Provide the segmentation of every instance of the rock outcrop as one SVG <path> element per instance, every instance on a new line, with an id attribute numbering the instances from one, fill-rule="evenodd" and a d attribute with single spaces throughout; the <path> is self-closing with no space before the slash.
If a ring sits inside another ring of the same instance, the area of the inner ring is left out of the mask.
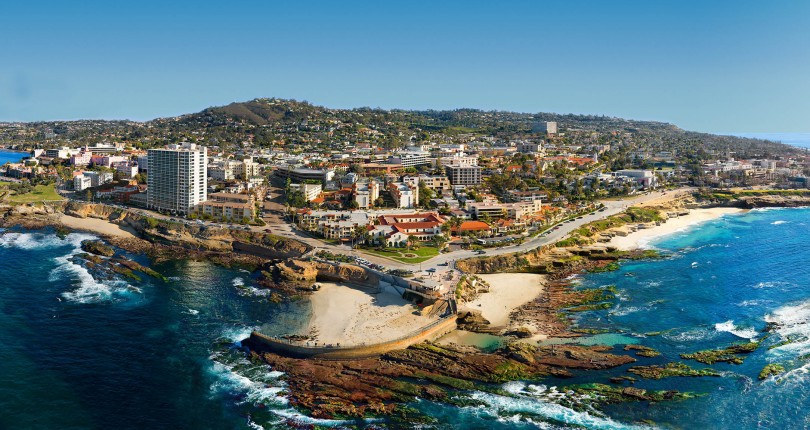
<path id="1" fill-rule="evenodd" d="M 406 413 L 407 408 L 402 408 L 402 404 L 419 398 L 456 403 L 455 393 L 472 390 L 498 389 L 498 384 L 506 381 L 551 376 L 565 377 L 572 376 L 568 369 L 605 369 L 636 361 L 631 357 L 609 354 L 604 348 L 569 345 L 559 345 L 554 348 L 540 348 L 527 345 L 512 345 L 490 354 L 462 347 L 442 347 L 432 344 L 418 344 L 405 349 L 388 353 L 378 358 L 346 361 L 334 361 L 290 358 L 263 351 L 260 345 L 254 345 L 249 341 L 242 342 L 252 349 L 251 356 L 270 364 L 274 370 L 284 372 L 291 402 L 294 406 L 310 411 L 314 417 L 327 418 L 338 416 L 361 417 L 371 415 Z"/>

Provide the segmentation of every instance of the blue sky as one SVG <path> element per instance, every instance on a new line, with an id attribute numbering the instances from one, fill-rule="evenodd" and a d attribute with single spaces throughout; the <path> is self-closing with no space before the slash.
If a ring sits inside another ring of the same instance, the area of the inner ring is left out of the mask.
<path id="1" fill-rule="evenodd" d="M 142 120 L 199 111 L 206 107 L 261 97 L 293 98 L 331 107 L 446 108 L 468 107 L 533 112 L 585 113 L 668 121 L 691 130 L 733 132 L 810 132 L 810 1 L 654 1 L 650 0 L 468 1 L 239 1 L 99 1 L 65 2 L 28 0 L 4 3 L 0 11 L 0 120 L 39 120 L 93 118 Z"/>

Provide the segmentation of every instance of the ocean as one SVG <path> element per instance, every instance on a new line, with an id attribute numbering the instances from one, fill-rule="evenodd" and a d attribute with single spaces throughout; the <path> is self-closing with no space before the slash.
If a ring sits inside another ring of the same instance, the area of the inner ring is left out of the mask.
<path id="1" fill-rule="evenodd" d="M 181 261 L 152 265 L 170 281 L 147 278 L 137 282 L 116 277 L 93 279 L 93 271 L 76 259 L 81 241 L 94 236 L 74 233 L 61 240 L 50 231 L 0 231 L 0 420 L 0 429 L 120 429 L 151 428 L 232 429 L 287 428 L 292 423 L 331 427 L 366 426 L 362 423 L 312 419 L 288 406 L 283 374 L 263 365 L 249 362 L 238 344 L 254 328 L 281 333 L 303 326 L 310 313 L 306 301 L 275 304 L 260 290 L 253 288 L 251 274 L 202 262 Z M 618 298 L 610 309 L 577 314 L 579 326 L 610 331 L 581 341 L 613 344 L 620 355 L 624 344 L 636 343 L 657 349 L 663 355 L 651 358 L 638 357 L 637 366 L 681 362 L 697 368 L 710 367 L 721 373 L 720 377 L 640 379 L 633 386 L 646 389 L 674 389 L 701 394 L 690 400 L 656 403 L 638 402 L 594 408 L 578 401 L 565 387 L 577 383 L 608 383 L 609 377 L 630 375 L 626 366 L 605 371 L 575 372 L 574 378 L 511 382 L 501 386 L 500 394 L 473 391 L 460 394 L 475 401 L 475 406 L 458 407 L 418 399 L 411 405 L 437 421 L 421 427 L 442 429 L 625 428 L 658 427 L 692 429 L 700 428 L 773 429 L 810 427 L 806 412 L 810 407 L 810 289 L 808 208 L 756 210 L 715 220 L 651 243 L 666 255 L 662 259 L 624 262 L 618 271 L 577 277 L 577 289 L 615 284 Z M 709 366 L 679 358 L 680 354 L 754 340 L 763 342 L 741 365 L 722 363 Z M 760 381 L 756 376 L 766 363 L 782 363 L 787 373 Z M 769 332 L 765 332 L 767 322 L 779 323 Z M 145 264 L 143 256 L 129 255 Z"/>
<path id="2" fill-rule="evenodd" d="M 719 134 L 753 138 L 770 140 L 783 143 L 789 145 L 805 148 L 810 148 L 810 133 L 719 133 Z"/>
<path id="3" fill-rule="evenodd" d="M 11 163 L 16 163 L 22 160 L 22 158 L 29 155 L 28 153 L 9 151 L 0 149 L 0 166 L 1 166 L 8 162 Z"/>

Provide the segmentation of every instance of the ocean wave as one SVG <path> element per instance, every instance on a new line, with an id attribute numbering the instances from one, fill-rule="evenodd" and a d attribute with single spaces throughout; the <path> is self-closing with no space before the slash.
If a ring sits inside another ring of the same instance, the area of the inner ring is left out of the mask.
<path id="1" fill-rule="evenodd" d="M 756 329 L 752 328 L 742 328 L 735 325 L 733 320 L 729 320 L 724 322 L 715 324 L 715 329 L 719 332 L 727 332 L 744 339 L 752 340 L 756 338 L 759 333 Z"/>
<path id="2" fill-rule="evenodd" d="M 64 241 L 52 235 L 42 235 L 42 239 L 36 239 L 37 234 L 25 233 L 13 240 L 14 246 L 21 246 L 25 249 L 46 249 L 62 247 L 67 243 L 74 247 L 68 254 L 52 259 L 57 265 L 49 274 L 48 280 L 52 282 L 63 281 L 69 281 L 75 289 L 63 292 L 61 296 L 72 302 L 83 304 L 104 302 L 119 297 L 125 298 L 134 294 L 141 294 L 141 289 L 119 279 L 97 281 L 92 275 L 87 268 L 72 260 L 76 255 L 82 252 L 81 242 L 85 240 L 95 238 L 95 236 L 80 234 L 70 234 Z"/>
<path id="3" fill-rule="evenodd" d="M 758 289 L 769 288 L 782 287 L 790 285 L 790 284 L 786 282 L 774 281 L 763 281 L 765 282 L 760 282 L 753 286 L 753 288 Z"/>
<path id="4" fill-rule="evenodd" d="M 715 330 L 711 330 L 704 328 L 698 328 L 690 330 L 680 331 L 676 329 L 663 334 L 662 337 L 675 342 L 691 342 L 701 340 L 707 340 L 716 337 L 719 333 Z"/>
<path id="5" fill-rule="evenodd" d="M 70 246 L 76 248 L 80 247 L 82 241 L 90 239 L 97 239 L 97 237 L 89 234 L 72 233 L 62 239 L 55 235 L 50 233 L 30 233 L 6 232 L 0 236 L 0 247 L 7 248 L 14 248 L 26 250 L 37 250 L 52 249 Z"/>
<path id="6" fill-rule="evenodd" d="M 775 347 L 767 352 L 771 354 L 788 354 L 794 356 L 804 355 L 810 353 L 810 301 L 806 301 L 798 304 L 784 306 L 775 310 L 764 317 L 765 322 L 774 324 L 774 332 L 778 334 L 783 341 L 789 341 L 789 343 Z"/>
<path id="7" fill-rule="evenodd" d="M 773 302 L 772 300 L 760 299 L 755 299 L 753 300 L 745 300 L 736 304 L 736 306 L 745 307 L 749 307 L 760 306 L 768 304 Z"/>
<path id="8" fill-rule="evenodd" d="M 285 389 L 284 384 L 275 377 L 266 372 L 262 373 L 260 366 L 240 362 L 233 364 L 224 363 L 217 361 L 213 361 L 211 366 L 210 373 L 215 376 L 215 381 L 211 384 L 210 389 L 213 395 L 225 393 L 244 396 L 240 403 L 249 403 L 255 405 L 287 405 L 290 401 L 281 394 Z M 239 373 L 251 370 L 251 378 Z"/>
<path id="9" fill-rule="evenodd" d="M 609 312 L 609 315 L 614 316 L 623 316 L 640 311 L 642 308 L 631 306 L 627 307 L 617 306 L 613 310 Z"/>
<path id="10" fill-rule="evenodd" d="M 257 327 L 240 326 L 238 327 L 230 327 L 223 330 L 221 337 L 229 340 L 238 346 L 241 341 L 246 339 L 250 337 L 251 334 Z"/>
<path id="11" fill-rule="evenodd" d="M 789 221 L 779 220 L 772 222 L 771 225 L 780 225 L 784 224 L 789 223 Z"/>
<path id="12" fill-rule="evenodd" d="M 536 398 L 522 395 L 525 391 L 516 392 L 517 397 L 509 397 L 483 392 L 475 391 L 469 394 L 472 399 L 482 402 L 485 406 L 467 407 L 461 408 L 470 411 L 480 411 L 492 416 L 510 419 L 516 415 L 524 416 L 524 414 L 529 414 L 567 424 L 592 429 L 639 429 L 647 427 L 623 424 L 608 418 L 596 416 L 584 411 L 578 411 L 556 403 L 541 401 Z M 520 422 L 526 422 L 524 417 Z"/>
<path id="13" fill-rule="evenodd" d="M 235 287 L 240 287 L 245 285 L 244 279 L 240 277 L 239 277 L 232 279 L 232 285 Z"/>

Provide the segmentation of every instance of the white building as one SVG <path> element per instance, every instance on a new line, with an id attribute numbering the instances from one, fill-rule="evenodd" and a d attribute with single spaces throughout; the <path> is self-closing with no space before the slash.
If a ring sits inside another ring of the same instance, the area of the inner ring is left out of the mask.
<path id="1" fill-rule="evenodd" d="M 301 191 L 307 201 L 310 202 L 316 199 L 321 194 L 322 190 L 322 184 L 300 183 L 302 184 L 290 184 L 290 191 Z"/>
<path id="2" fill-rule="evenodd" d="M 448 167 L 463 167 L 478 166 L 478 156 L 469 156 L 462 153 L 457 153 L 450 157 L 445 157 L 441 158 L 441 165 Z"/>
<path id="3" fill-rule="evenodd" d="M 397 208 L 415 208 L 418 204 L 418 188 L 404 183 L 389 183 L 388 188 L 389 192 L 396 205 Z"/>
<path id="4" fill-rule="evenodd" d="M 70 161 L 71 165 L 76 166 L 88 166 L 91 162 L 93 155 L 91 152 L 81 152 L 71 156 Z"/>
<path id="5" fill-rule="evenodd" d="M 62 147 L 57 149 L 45 149 L 45 156 L 51 158 L 69 159 L 73 155 L 77 154 L 82 150 L 75 148 Z"/>
<path id="6" fill-rule="evenodd" d="M 78 192 L 83 191 L 91 187 L 92 187 L 91 182 L 91 178 L 82 174 L 74 177 L 74 190 Z"/>
<path id="7" fill-rule="evenodd" d="M 538 143 L 525 141 L 517 142 L 516 148 L 518 152 L 526 154 L 533 154 L 537 153 L 542 152 L 542 144 Z"/>
<path id="8" fill-rule="evenodd" d="M 357 202 L 360 209 L 367 209 L 374 205 L 374 201 L 379 197 L 379 192 L 380 188 L 378 183 L 374 181 L 367 182 L 362 182 L 353 184 L 354 192 L 354 200 Z"/>
<path id="9" fill-rule="evenodd" d="M 413 167 L 421 165 L 427 165 L 431 164 L 430 155 L 428 152 L 422 151 L 401 151 L 392 156 L 388 160 L 388 164 L 400 164 L 404 167 Z"/>
<path id="10" fill-rule="evenodd" d="M 120 163 L 115 166 L 116 171 L 118 172 L 121 178 L 130 179 L 138 175 L 139 171 L 139 166 L 133 163 L 129 162 L 123 162 L 125 163 Z"/>
<path id="11" fill-rule="evenodd" d="M 652 171 L 648 170 L 627 169 L 614 172 L 613 175 L 617 177 L 623 177 L 630 178 L 644 188 L 655 188 L 657 185 L 657 180 L 655 175 Z"/>
<path id="12" fill-rule="evenodd" d="M 533 128 L 533 132 L 537 132 L 551 134 L 556 134 L 558 130 L 557 126 L 557 122 L 546 121 L 548 122 L 540 122 Z"/>
<path id="13" fill-rule="evenodd" d="M 170 145 L 164 149 L 148 149 L 148 164 L 149 168 L 148 183 L 148 196 L 147 207 L 152 209 L 165 210 L 182 213 L 189 213 L 199 204 L 207 200 L 207 148 L 188 143 L 180 145 Z"/>

